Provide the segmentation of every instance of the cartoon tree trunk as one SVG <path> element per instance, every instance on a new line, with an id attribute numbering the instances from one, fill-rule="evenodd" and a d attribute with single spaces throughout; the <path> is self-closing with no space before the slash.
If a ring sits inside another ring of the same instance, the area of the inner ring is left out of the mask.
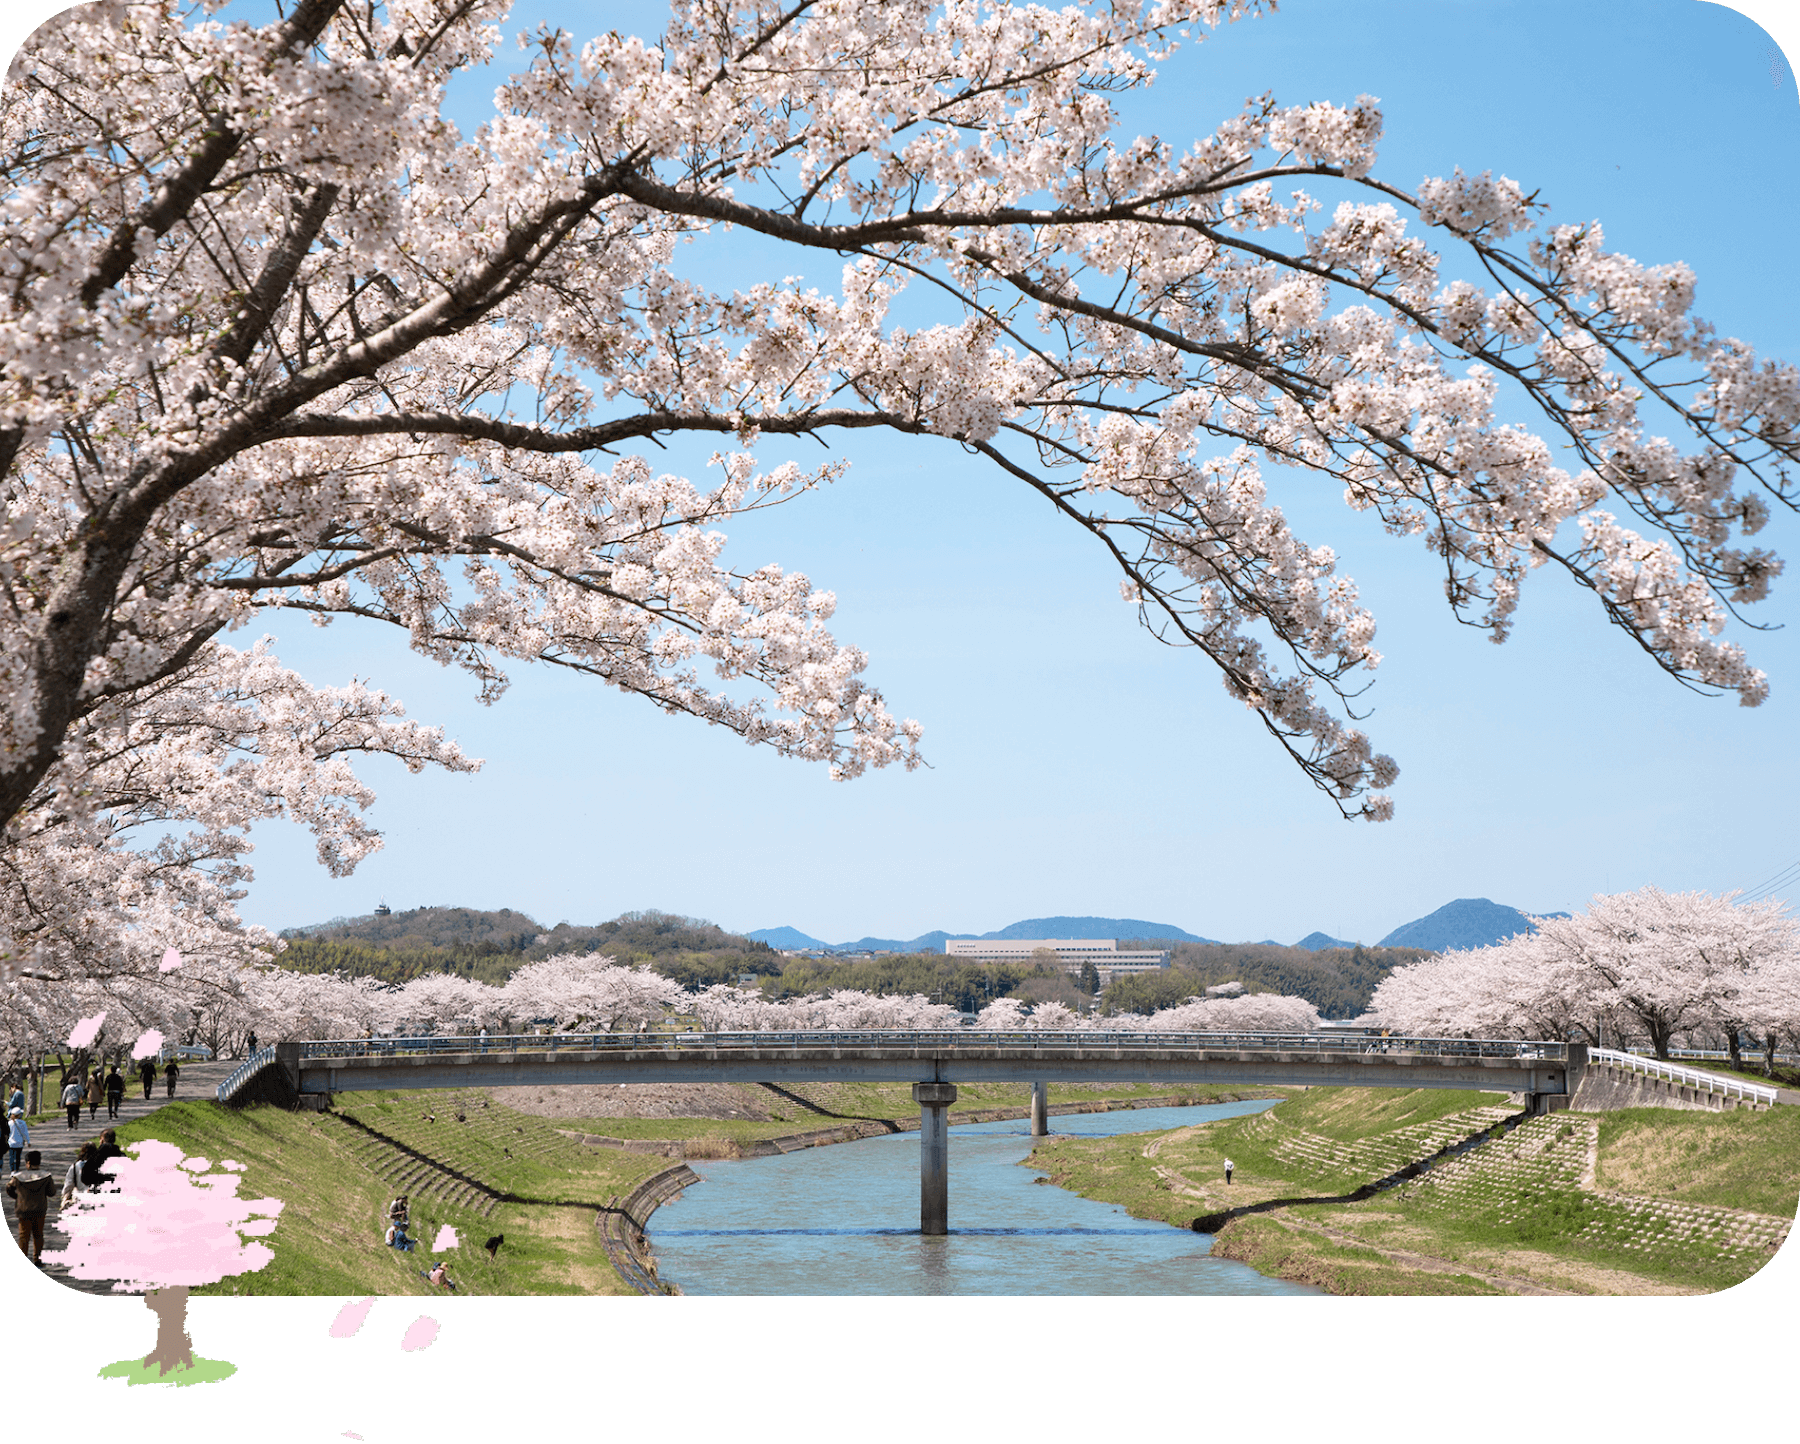
<path id="1" fill-rule="evenodd" d="M 186 1306 L 189 1289 L 185 1284 L 146 1292 L 145 1303 L 157 1315 L 158 1325 L 155 1347 L 144 1360 L 145 1368 L 156 1367 L 159 1374 L 166 1374 L 176 1368 L 191 1368 L 194 1363 L 191 1338 L 185 1327 Z"/>

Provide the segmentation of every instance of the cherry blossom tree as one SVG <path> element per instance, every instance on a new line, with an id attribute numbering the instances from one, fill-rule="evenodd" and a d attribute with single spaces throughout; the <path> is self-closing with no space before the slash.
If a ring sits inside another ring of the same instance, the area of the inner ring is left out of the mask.
<path id="1" fill-rule="evenodd" d="M 553 1016 L 568 1031 L 632 1029 L 660 1019 L 670 1010 L 685 1006 L 692 1000 L 681 985 L 653 971 L 649 966 L 621 967 L 605 956 L 569 952 L 523 966 L 512 974 L 502 991 L 503 1011 L 512 1017 Z"/>
<path id="2" fill-rule="evenodd" d="M 115 1291 L 147 1290 L 146 1302 L 158 1319 L 157 1342 L 142 1364 L 160 1377 L 176 1369 L 193 1369 L 196 1363 L 184 1323 L 189 1288 L 261 1268 L 274 1257 L 270 1248 L 253 1239 L 273 1232 L 284 1204 L 275 1198 L 245 1199 L 237 1197 L 242 1165 L 227 1161 L 214 1173 L 207 1158 L 185 1157 L 177 1146 L 155 1139 L 134 1144 L 108 1166 L 115 1184 L 95 1193 L 79 1193 L 62 1217 L 69 1244 L 44 1256 L 65 1265 L 76 1278 L 114 1280 Z"/>
<path id="3" fill-rule="evenodd" d="M 382 844 L 365 815 L 374 795 L 349 766 L 355 755 L 392 756 L 416 771 L 429 765 L 464 771 L 476 766 L 436 730 L 407 721 L 399 704 L 363 684 L 319 689 L 278 664 L 263 643 L 242 651 L 209 640 L 181 668 L 131 697 L 101 698 L 66 735 L 60 757 L 0 843 L 0 965 L 6 1050 L 31 1054 L 65 1035 L 76 1017 L 109 1010 L 118 1028 L 156 1027 L 173 1036 L 239 1037 L 251 1026 L 238 971 L 274 955 L 281 945 L 266 929 L 242 927 L 234 906 L 250 876 L 248 829 L 253 822 L 284 816 L 311 829 L 322 864 L 340 876 Z"/>
<path id="4" fill-rule="evenodd" d="M 1162 1009 L 1149 1016 L 1142 1026 L 1152 1031 L 1307 1032 L 1317 1027 L 1319 1020 L 1318 1008 L 1304 998 L 1277 994 L 1248 994 L 1229 998 L 1195 998 L 1172 1008 Z"/>
<path id="5" fill-rule="evenodd" d="M 1800 926 L 1773 900 L 1749 903 L 1699 892 L 1669 894 L 1647 886 L 1632 893 L 1596 897 L 1581 917 L 1536 919 L 1536 929 L 1491 947 L 1450 952 L 1397 969 L 1378 985 L 1370 1005 L 1383 1023 L 1401 1030 L 1457 1036 L 1584 1038 L 1591 1044 L 1626 1041 L 1622 1034 L 1640 1037 L 1663 1059 L 1680 1036 L 1726 1044 L 1737 1062 L 1741 1033 L 1771 1038 L 1795 1027 L 1800 990 Z"/>
<path id="6" fill-rule="evenodd" d="M 298 0 L 270 25 L 223 25 L 162 1 L 74 8 L 38 30 L 12 72 L 0 142 L 0 470 L 7 488 L 0 613 L 0 820 L 31 815 L 73 736 L 98 709 L 138 710 L 220 633 L 268 607 L 379 620 L 497 696 L 510 658 L 562 666 L 848 776 L 917 760 L 919 736 L 863 678 L 867 658 L 826 630 L 836 598 L 797 572 L 726 566 L 720 524 L 830 482 L 838 466 L 759 465 L 761 439 L 873 430 L 974 453 L 1094 538 L 1153 633 L 1199 653 L 1345 815 L 1386 818 L 1395 766 L 1356 725 L 1352 699 L 1378 661 L 1374 623 L 1329 548 L 1294 535 L 1259 471 L 1268 460 L 1309 470 L 1440 556 L 1455 614 L 1503 639 L 1531 570 L 1563 571 L 1657 664 L 1685 682 L 1759 703 L 1767 681 L 1719 630 L 1780 571 L 1777 558 L 1742 541 L 1793 497 L 1800 377 L 1695 317 L 1693 273 L 1608 252 L 1598 222 L 1550 222 L 1527 181 L 1460 170 L 1404 188 L 1375 172 L 1383 119 L 1375 100 L 1286 104 L 1264 95 L 1189 146 L 1117 133 L 1113 94 L 1148 85 L 1171 50 L 1262 6 L 1255 0 L 1177 0 L 1056 10 L 981 1 L 677 5 L 661 40 L 540 33 L 486 126 L 466 138 L 442 116 L 445 84 L 497 45 L 502 0 Z M 676 243 L 721 246 L 736 227 L 803 254 L 846 257 L 834 293 L 769 282 L 726 294 L 694 278 Z M 716 483 L 658 474 L 638 448 L 683 431 L 721 437 Z"/>

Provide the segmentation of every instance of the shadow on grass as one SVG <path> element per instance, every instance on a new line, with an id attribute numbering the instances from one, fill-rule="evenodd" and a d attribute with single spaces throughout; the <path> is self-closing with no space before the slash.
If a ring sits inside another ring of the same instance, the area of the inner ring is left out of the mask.
<path id="1" fill-rule="evenodd" d="M 336 1117 L 373 1138 L 416 1161 L 430 1165 L 449 1177 L 474 1189 L 479 1194 L 496 1202 L 571 1209 L 604 1213 L 618 1213 L 622 1210 L 591 1201 L 541 1198 L 498 1189 L 434 1156 L 426 1154 L 348 1114 L 337 1112 Z"/>
<path id="2" fill-rule="evenodd" d="M 1350 1192 L 1327 1196 L 1296 1196 L 1273 1199 L 1199 1216 L 1192 1221 L 1189 1228 L 1196 1233 L 1216 1234 L 1231 1219 L 1267 1213 L 1293 1206 L 1353 1203 L 1363 1201 L 1424 1173 L 1435 1163 L 1462 1153 L 1491 1138 L 1498 1138 L 1532 1116 L 1528 1109 L 1482 1129 L 1390 1174 L 1362 1185 Z"/>

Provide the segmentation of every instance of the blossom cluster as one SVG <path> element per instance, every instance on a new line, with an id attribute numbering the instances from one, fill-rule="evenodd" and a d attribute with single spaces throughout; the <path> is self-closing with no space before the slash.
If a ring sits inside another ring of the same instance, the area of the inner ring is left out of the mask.
<path id="1" fill-rule="evenodd" d="M 1756 1038 L 1771 1054 L 1781 1040 L 1800 1045 L 1800 926 L 1778 901 L 1749 902 L 1697 892 L 1669 894 L 1648 886 L 1633 893 L 1597 896 L 1581 917 L 1537 918 L 1534 929 L 1489 947 L 1455 950 L 1394 970 L 1377 988 L 1370 1007 L 1383 1023 L 1399 1031 L 1439 1036 L 1581 1038 L 1594 1046 L 1648 1045 L 1664 1058 L 1672 1045 L 1727 1046 L 1735 1055 L 1743 1037 Z"/>

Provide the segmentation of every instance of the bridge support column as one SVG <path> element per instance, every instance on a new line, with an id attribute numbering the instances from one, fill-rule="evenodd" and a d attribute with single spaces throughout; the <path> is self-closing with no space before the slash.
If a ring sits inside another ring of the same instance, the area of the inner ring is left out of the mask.
<path id="1" fill-rule="evenodd" d="M 957 1090 L 954 1084 L 935 1082 L 913 1084 L 912 1093 L 921 1110 L 921 1233 L 925 1235 L 945 1235 L 948 1231 L 947 1208 L 948 1154 L 947 1116 L 949 1108 L 956 1100 Z"/>
<path id="2" fill-rule="evenodd" d="M 1043 1082 L 1034 1082 L 1031 1086 L 1030 1111 L 1030 1137 L 1047 1137 L 1047 1084 Z"/>

